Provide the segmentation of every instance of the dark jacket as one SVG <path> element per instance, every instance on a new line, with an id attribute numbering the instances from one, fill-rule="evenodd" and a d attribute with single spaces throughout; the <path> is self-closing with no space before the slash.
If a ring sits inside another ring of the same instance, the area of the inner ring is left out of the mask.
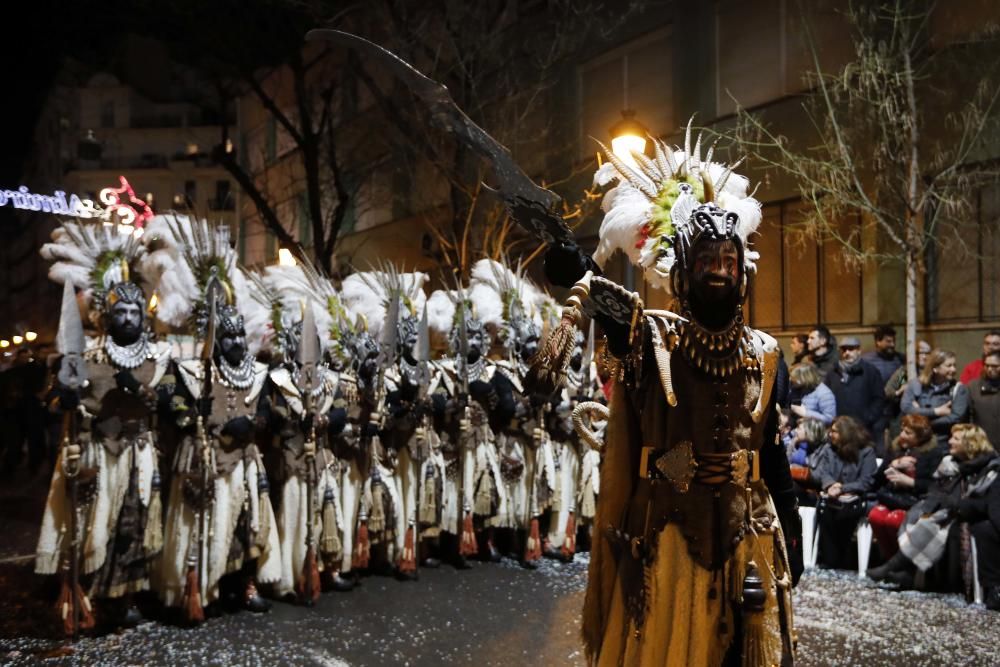
<path id="1" fill-rule="evenodd" d="M 862 355 L 862 360 L 874 367 L 878 370 L 882 378 L 883 386 L 888 382 L 897 369 L 901 367 L 904 363 L 904 358 L 897 351 L 888 357 L 883 356 L 876 351 L 871 351 Z"/>
<path id="2" fill-rule="evenodd" d="M 830 347 L 824 355 L 809 354 L 809 359 L 819 369 L 821 377 L 824 376 L 836 367 L 839 361 L 839 356 L 836 348 Z"/>
<path id="3" fill-rule="evenodd" d="M 842 493 L 865 494 L 871 485 L 877 468 L 875 453 L 872 447 L 865 447 L 859 453 L 858 462 L 849 462 L 839 457 L 831 444 L 826 444 L 818 452 L 816 467 L 811 474 L 813 479 L 818 481 L 820 488 L 824 490 L 836 481 L 842 484 Z"/>
<path id="4" fill-rule="evenodd" d="M 970 406 L 970 421 L 974 424 L 979 425 L 985 432 L 990 442 L 995 448 L 1000 448 L 1000 385 L 988 383 L 981 377 L 972 381 L 968 386 Z"/>
<path id="5" fill-rule="evenodd" d="M 946 452 L 934 442 L 918 449 L 899 452 L 886 456 L 875 474 L 872 485 L 869 491 L 875 495 L 876 500 L 892 509 L 907 509 L 927 494 L 934 480 L 933 476 Z M 896 489 L 888 481 L 885 474 L 892 461 L 906 455 L 910 455 L 916 458 L 914 482 L 914 487 L 907 489 Z"/>
<path id="6" fill-rule="evenodd" d="M 885 383 L 876 369 L 860 359 L 846 374 L 842 374 L 839 363 L 826 376 L 825 383 L 835 395 L 838 416 L 846 415 L 858 419 L 869 431 L 877 443 L 881 440 L 885 422 L 883 412 Z"/>
<path id="7" fill-rule="evenodd" d="M 954 382 L 937 385 L 924 386 L 917 378 L 908 383 L 901 400 L 900 408 L 903 414 L 915 414 L 924 416 L 929 419 L 940 446 L 945 449 L 951 428 L 954 424 L 966 421 L 968 412 L 969 396 L 968 388 L 962 384 Z M 936 416 L 933 410 L 949 402 L 953 403 L 951 413 L 943 416 Z"/>

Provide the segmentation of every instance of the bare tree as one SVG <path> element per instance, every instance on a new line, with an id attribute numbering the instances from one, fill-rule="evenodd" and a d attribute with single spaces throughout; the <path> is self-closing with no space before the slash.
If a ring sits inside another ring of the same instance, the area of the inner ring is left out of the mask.
<path id="1" fill-rule="evenodd" d="M 927 251 L 949 238 L 961 241 L 960 222 L 971 214 L 974 190 L 996 177 L 995 167 L 977 162 L 977 151 L 988 137 L 1000 93 L 993 76 L 998 59 L 996 33 L 988 30 L 961 44 L 937 45 L 930 40 L 931 6 L 920 3 L 892 0 L 853 4 L 847 12 L 856 55 L 838 73 L 823 72 L 807 21 L 803 21 L 814 67 L 807 77 L 811 89 L 803 106 L 817 141 L 808 147 L 797 145 L 769 126 L 762 114 L 739 109 L 734 130 L 729 134 L 738 149 L 766 168 L 795 181 L 806 204 L 799 228 L 806 233 L 839 242 L 848 258 L 858 262 L 895 262 L 905 266 L 907 368 L 910 378 L 916 375 L 917 290 Z M 864 231 L 844 232 L 841 221 L 860 212 Z M 933 110 L 951 109 L 942 119 Z M 875 245 L 864 239 L 869 236 L 879 239 Z"/>

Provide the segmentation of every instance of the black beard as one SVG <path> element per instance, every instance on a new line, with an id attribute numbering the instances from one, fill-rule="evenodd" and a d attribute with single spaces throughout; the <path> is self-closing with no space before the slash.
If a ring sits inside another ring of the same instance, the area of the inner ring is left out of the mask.
<path id="1" fill-rule="evenodd" d="M 142 333 L 142 327 L 133 325 L 130 323 L 122 323 L 112 328 L 111 333 L 111 338 L 116 345 L 122 346 L 126 346 L 136 342 L 140 337 Z"/>
<path id="2" fill-rule="evenodd" d="M 481 355 L 481 352 L 476 348 L 471 348 L 467 354 L 467 363 L 473 363 L 477 362 Z"/>
<path id="3" fill-rule="evenodd" d="M 241 345 L 236 347 L 233 347 L 221 353 L 221 357 L 225 358 L 228 363 L 232 366 L 238 366 L 244 358 L 246 351 Z"/>
<path id="4" fill-rule="evenodd" d="M 739 292 L 735 286 L 726 288 L 712 288 L 696 282 L 692 284 L 689 297 L 689 304 L 692 317 L 704 328 L 714 331 L 720 331 L 733 320 L 740 305 Z"/>

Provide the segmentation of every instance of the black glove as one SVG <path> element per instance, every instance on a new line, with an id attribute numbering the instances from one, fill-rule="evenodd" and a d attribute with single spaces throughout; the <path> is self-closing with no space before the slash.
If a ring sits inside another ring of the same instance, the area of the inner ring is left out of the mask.
<path id="1" fill-rule="evenodd" d="M 242 416 L 229 420 L 223 427 L 221 434 L 237 440 L 248 440 L 254 429 L 254 423 L 248 417 Z"/>
<path id="2" fill-rule="evenodd" d="M 57 397 L 59 408 L 63 411 L 73 411 L 79 406 L 80 402 L 79 394 L 76 390 L 72 390 L 67 388 L 60 388 L 57 392 Z"/>
<path id="3" fill-rule="evenodd" d="M 139 394 L 142 386 L 129 369 L 121 369 L 114 376 L 118 388 L 132 394 Z"/>
<path id="4" fill-rule="evenodd" d="M 328 414 L 327 430 L 330 436 L 336 436 L 342 433 L 347 424 L 347 411 L 343 408 L 332 408 Z"/>
<path id="5" fill-rule="evenodd" d="M 572 287 L 589 270 L 593 271 L 595 275 L 601 275 L 601 270 L 590 256 L 582 252 L 576 244 L 571 242 L 563 245 L 550 245 L 545 253 L 544 262 L 544 272 L 547 280 L 551 283 L 565 287 Z"/>
<path id="6" fill-rule="evenodd" d="M 796 509 L 778 513 L 786 543 L 786 547 L 793 587 L 797 585 L 804 571 L 804 554 L 802 540 L 802 528 L 801 517 Z"/>

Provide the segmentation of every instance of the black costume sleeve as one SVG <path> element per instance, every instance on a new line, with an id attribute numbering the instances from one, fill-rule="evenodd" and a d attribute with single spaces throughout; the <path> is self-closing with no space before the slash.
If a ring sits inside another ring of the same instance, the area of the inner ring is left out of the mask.
<path id="1" fill-rule="evenodd" d="M 581 250 L 575 243 L 569 242 L 562 244 L 554 244 L 549 246 L 544 257 L 544 271 L 546 278 L 550 283 L 564 287 L 570 288 L 590 270 L 596 275 L 602 275 L 601 269 L 592 258 Z"/>
<path id="2" fill-rule="evenodd" d="M 798 512 L 798 504 L 788 461 L 784 448 L 777 443 L 778 421 L 774 398 L 773 396 L 767 412 L 768 416 L 764 431 L 764 438 L 760 453 L 760 473 L 767 486 L 775 506 L 785 539 L 791 572 L 793 585 L 797 585 L 804 568 L 801 519 Z"/>
<path id="3" fill-rule="evenodd" d="M 790 383 L 789 368 L 783 357 L 779 358 L 777 373 L 775 381 L 775 393 L 777 405 L 785 409 L 790 408 Z"/>
<path id="4" fill-rule="evenodd" d="M 337 407 L 330 410 L 328 414 L 328 433 L 331 438 L 339 435 L 344 431 L 348 421 L 346 408 Z"/>

